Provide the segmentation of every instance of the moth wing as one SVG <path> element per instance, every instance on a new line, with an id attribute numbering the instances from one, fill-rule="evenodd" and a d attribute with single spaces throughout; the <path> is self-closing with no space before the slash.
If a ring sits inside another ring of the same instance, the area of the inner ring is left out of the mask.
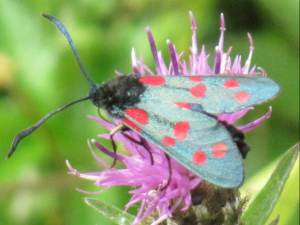
<path id="1" fill-rule="evenodd" d="M 183 109 L 175 105 L 159 101 L 153 101 L 149 99 L 146 101 L 141 101 L 133 108 L 129 108 L 122 112 L 124 117 L 123 122 L 129 127 L 139 132 L 144 137 L 158 146 L 169 155 L 195 174 L 212 183 L 226 188 L 237 187 L 243 182 L 244 175 L 242 158 L 236 145 L 233 141 L 231 136 L 225 127 L 213 117 L 201 113 Z"/>
<path id="2" fill-rule="evenodd" d="M 241 76 L 219 75 L 217 76 L 144 76 L 140 78 L 140 82 L 146 86 L 144 93 L 140 96 L 140 101 L 132 108 L 127 109 L 123 111 L 119 109 L 119 115 L 123 116 L 123 121 L 126 125 L 139 132 L 143 136 L 157 145 L 163 150 L 197 175 L 210 182 L 223 187 L 238 187 L 243 181 L 244 175 L 242 158 L 236 145 L 233 141 L 231 135 L 223 125 L 210 114 L 232 113 L 266 101 L 274 97 L 279 92 L 279 87 L 275 82 L 268 78 L 261 76 Z"/>
<path id="3" fill-rule="evenodd" d="M 256 76 L 220 75 L 216 76 L 212 75 L 208 76 L 182 76 L 145 76 L 140 78 L 140 82 L 146 85 L 148 89 L 142 97 L 146 99 L 152 98 L 155 95 L 164 98 L 164 102 L 168 100 L 171 102 L 185 104 L 189 103 L 192 110 L 198 110 L 213 114 L 230 113 L 238 111 L 264 102 L 276 96 L 280 88 L 273 80 L 263 76 Z"/>

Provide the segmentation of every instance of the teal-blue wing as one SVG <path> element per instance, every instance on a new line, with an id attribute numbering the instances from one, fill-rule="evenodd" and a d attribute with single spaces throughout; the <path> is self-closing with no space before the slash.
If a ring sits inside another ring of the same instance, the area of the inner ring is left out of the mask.
<path id="1" fill-rule="evenodd" d="M 260 76 L 232 76 L 220 75 L 218 76 L 142 76 L 139 81 L 146 86 L 145 91 L 140 97 L 140 101 L 133 107 L 125 110 L 115 109 L 117 114 L 123 117 L 123 122 L 129 127 L 137 131 L 143 136 L 157 145 L 168 154 L 195 174 L 212 183 L 220 186 L 230 188 L 239 186 L 243 181 L 244 175 L 242 158 L 236 145 L 227 129 L 212 114 L 230 113 L 244 109 L 263 102 L 274 97 L 279 92 L 279 87 L 275 82 L 268 78 Z"/>
<path id="2" fill-rule="evenodd" d="M 160 96 L 167 101 L 180 104 L 187 107 L 213 114 L 230 113 L 238 111 L 264 102 L 276 96 L 280 88 L 273 80 L 263 76 L 239 76 L 219 75 L 217 76 L 145 76 L 140 78 L 140 82 L 147 86 L 147 90 L 144 95 L 143 99 L 151 99 L 153 95 Z"/>
<path id="3" fill-rule="evenodd" d="M 242 184 L 244 175 L 242 158 L 237 147 L 225 127 L 213 117 L 201 113 L 183 109 L 172 104 L 162 104 L 156 101 L 142 101 L 133 108 L 128 109 L 123 112 L 123 122 L 131 128 L 137 131 L 149 141 L 154 143 L 169 155 L 195 174 L 208 181 L 219 186 L 229 188 L 236 187 Z"/>

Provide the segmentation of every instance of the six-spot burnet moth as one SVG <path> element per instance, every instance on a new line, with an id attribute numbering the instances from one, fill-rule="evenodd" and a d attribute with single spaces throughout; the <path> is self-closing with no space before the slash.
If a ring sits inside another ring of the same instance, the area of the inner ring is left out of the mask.
<path id="1" fill-rule="evenodd" d="M 57 113 L 77 103 L 90 99 L 96 107 L 106 110 L 112 118 L 121 120 L 123 125 L 137 132 L 143 137 L 157 145 L 170 156 L 174 158 L 195 174 L 216 185 L 224 187 L 236 187 L 242 184 L 244 177 L 243 157 L 247 154 L 248 148 L 244 141 L 244 136 L 238 129 L 217 120 L 217 115 L 225 113 L 232 113 L 266 101 L 276 96 L 279 90 L 279 86 L 269 78 L 262 76 L 213 75 L 185 76 L 180 75 L 174 76 L 163 76 L 159 75 L 143 76 L 129 75 L 117 77 L 100 85 L 94 83 L 82 64 L 78 53 L 72 39 L 64 25 L 58 19 L 46 14 L 44 16 L 56 25 L 66 38 L 79 65 L 81 72 L 90 84 L 90 91 L 88 96 L 78 99 L 47 114 L 31 127 L 22 131 L 15 137 L 8 155 L 9 158 L 15 151 L 20 141 L 30 134 Z"/>

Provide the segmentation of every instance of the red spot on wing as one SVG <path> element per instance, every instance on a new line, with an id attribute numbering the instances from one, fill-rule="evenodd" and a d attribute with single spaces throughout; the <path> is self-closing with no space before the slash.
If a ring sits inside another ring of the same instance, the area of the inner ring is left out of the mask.
<path id="1" fill-rule="evenodd" d="M 142 130 L 139 126 L 130 120 L 126 118 L 123 118 L 122 121 L 124 124 L 136 131 L 139 132 Z"/>
<path id="2" fill-rule="evenodd" d="M 146 125 L 148 123 L 149 119 L 148 113 L 145 110 L 137 108 L 128 108 L 130 109 L 126 109 L 125 112 L 128 115 L 132 118 L 139 123 L 143 125 Z"/>
<path id="3" fill-rule="evenodd" d="M 240 85 L 238 81 L 234 80 L 226 80 L 224 83 L 224 87 L 227 88 L 231 88 L 238 87 Z"/>
<path id="4" fill-rule="evenodd" d="M 176 142 L 174 138 L 167 136 L 165 136 L 162 140 L 162 144 L 168 147 L 173 146 L 177 143 Z"/>
<path id="5" fill-rule="evenodd" d="M 217 158 L 221 158 L 225 157 L 226 153 L 227 155 L 228 150 L 228 146 L 224 143 L 216 143 L 218 144 L 214 144 L 212 147 L 212 153 L 213 157 Z"/>
<path id="6" fill-rule="evenodd" d="M 240 91 L 240 92 L 235 93 L 234 97 L 236 101 L 242 104 L 247 102 L 249 99 L 250 98 L 250 94 L 248 92 L 244 91 Z"/>
<path id="7" fill-rule="evenodd" d="M 179 107 L 187 109 L 191 109 L 191 104 L 186 102 L 176 102 L 175 104 Z"/>
<path id="8" fill-rule="evenodd" d="M 202 78 L 199 76 L 189 76 L 189 78 L 191 81 L 200 82 L 202 81 Z"/>
<path id="9" fill-rule="evenodd" d="M 206 162 L 207 158 L 206 153 L 201 150 L 196 151 L 193 155 L 193 162 L 198 165 L 202 165 Z"/>
<path id="10" fill-rule="evenodd" d="M 182 141 L 183 140 L 187 137 L 188 132 L 190 128 L 190 124 L 187 122 L 179 122 L 175 123 L 175 124 L 173 128 L 173 131 L 176 138 L 177 139 Z"/>
<path id="11" fill-rule="evenodd" d="M 205 95 L 207 88 L 204 84 L 199 84 L 197 85 L 193 87 L 192 87 L 190 91 L 193 96 L 197 98 L 203 98 Z"/>
<path id="12" fill-rule="evenodd" d="M 139 81 L 144 84 L 154 86 L 161 86 L 165 84 L 165 80 L 163 76 L 141 76 L 143 77 L 139 78 Z"/>

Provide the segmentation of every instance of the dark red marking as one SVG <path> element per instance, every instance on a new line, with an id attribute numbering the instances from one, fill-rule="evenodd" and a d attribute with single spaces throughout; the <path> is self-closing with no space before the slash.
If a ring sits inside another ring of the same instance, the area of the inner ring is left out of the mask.
<path id="1" fill-rule="evenodd" d="M 167 136 L 165 136 L 162 140 L 162 144 L 168 147 L 173 146 L 177 143 L 176 142 L 174 138 Z"/>
<path id="2" fill-rule="evenodd" d="M 187 122 L 178 122 L 174 125 L 173 130 L 174 134 L 176 138 L 177 139 L 181 141 L 185 139 L 186 138 L 190 128 L 190 124 Z"/>
<path id="3" fill-rule="evenodd" d="M 144 84 L 154 86 L 161 86 L 165 84 L 165 80 L 164 77 L 160 76 L 142 76 L 140 79 L 139 77 L 139 81 Z"/>
<path id="4" fill-rule="evenodd" d="M 224 82 L 224 87 L 227 88 L 231 88 L 238 87 L 240 85 L 238 81 L 234 80 L 228 80 Z"/>
<path id="5" fill-rule="evenodd" d="M 198 165 L 202 165 L 206 162 L 207 158 L 206 153 L 201 150 L 196 151 L 193 155 L 193 162 Z"/>
<path id="6" fill-rule="evenodd" d="M 175 104 L 179 107 L 187 109 L 191 109 L 191 104 L 186 102 L 176 102 Z"/>
<path id="7" fill-rule="evenodd" d="M 191 81 L 200 82 L 202 81 L 202 78 L 199 76 L 189 76 L 189 78 Z"/>
<path id="8" fill-rule="evenodd" d="M 146 125 L 148 123 L 149 119 L 148 114 L 145 110 L 137 108 L 130 108 L 125 110 L 125 113 L 134 119 L 134 120 L 143 125 Z"/>
<path id="9" fill-rule="evenodd" d="M 251 95 L 247 92 L 245 91 L 241 91 L 234 94 L 236 95 L 234 97 L 236 101 L 242 104 L 247 102 L 249 100 L 250 96 Z"/>
<path id="10" fill-rule="evenodd" d="M 138 132 L 141 132 L 142 129 L 136 124 L 130 120 L 126 118 L 123 118 L 122 121 L 124 123 L 134 130 Z"/>
<path id="11" fill-rule="evenodd" d="M 228 146 L 224 143 L 216 143 L 218 144 L 214 144 L 212 147 L 212 153 L 213 157 L 217 158 L 221 158 L 225 157 L 226 153 L 227 155 L 228 150 Z"/>
<path id="12" fill-rule="evenodd" d="M 203 98 L 205 95 L 207 88 L 204 84 L 199 84 L 197 85 L 193 87 L 192 87 L 190 91 L 193 96 L 197 98 Z"/>

